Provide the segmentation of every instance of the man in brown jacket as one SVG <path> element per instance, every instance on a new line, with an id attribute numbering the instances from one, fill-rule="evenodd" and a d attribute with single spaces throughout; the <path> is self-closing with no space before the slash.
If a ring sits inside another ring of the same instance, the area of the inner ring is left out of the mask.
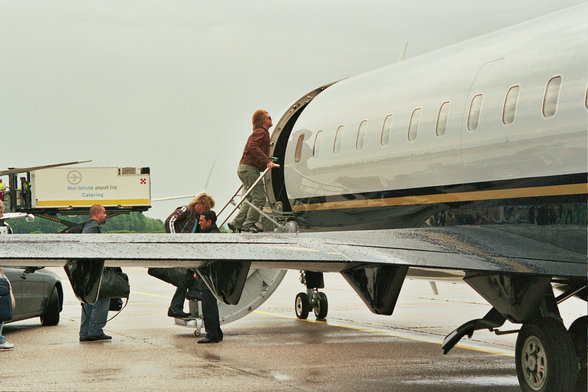
<path id="1" fill-rule="evenodd" d="M 271 116 L 264 110 L 257 110 L 252 116 L 253 132 L 249 137 L 245 146 L 238 168 L 237 173 L 243 184 L 244 192 L 259 178 L 261 172 L 268 168 L 272 168 L 277 166 L 269 157 L 270 139 L 269 130 L 273 125 Z M 231 230 L 235 232 L 239 231 L 248 232 L 260 232 L 259 228 L 255 225 L 259 218 L 259 213 L 247 204 L 243 203 L 237 216 L 228 225 Z M 266 197 L 262 182 L 259 182 L 247 197 L 247 200 L 260 209 L 265 205 Z"/>

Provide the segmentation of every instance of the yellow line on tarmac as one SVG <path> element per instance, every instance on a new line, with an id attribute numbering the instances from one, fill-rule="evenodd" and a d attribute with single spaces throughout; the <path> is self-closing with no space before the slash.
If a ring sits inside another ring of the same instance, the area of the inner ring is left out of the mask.
<path id="1" fill-rule="evenodd" d="M 269 316 L 296 320 L 298 321 L 329 325 L 336 327 L 390 336 L 400 338 L 441 345 L 441 341 L 425 337 L 415 333 L 414 334 L 397 332 L 386 330 L 381 330 L 364 327 L 355 326 L 341 323 L 336 323 L 318 320 L 306 319 L 299 319 L 295 317 L 280 314 L 257 310 L 252 311 L 257 314 Z M 493 350 L 472 345 L 464 345 L 458 344 L 455 347 L 481 352 L 505 356 L 510 357 L 514 357 L 514 354 L 506 351 Z M 152 297 L 168 299 L 170 297 L 154 294 L 135 291 L 130 292 L 137 295 L 142 295 Z"/>
<path id="2" fill-rule="evenodd" d="M 427 338 L 416 333 L 412 334 L 384 330 L 380 330 L 369 328 L 343 324 L 339 323 L 330 323 L 326 321 L 305 319 L 299 319 L 295 317 L 262 311 L 255 310 L 254 313 L 270 316 L 291 319 L 300 321 L 320 324 L 324 324 L 337 327 L 360 331 L 386 335 L 400 338 L 441 345 L 441 341 L 430 338 Z M 457 347 L 474 351 L 487 353 L 511 357 L 515 357 L 514 353 L 512 353 L 505 351 L 493 350 L 472 345 L 464 345 L 458 344 L 454 346 Z"/>
<path id="3" fill-rule="evenodd" d="M 171 297 L 165 296 L 164 296 L 153 294 L 142 292 L 135 291 L 131 291 L 131 293 L 139 295 L 150 296 L 150 297 L 163 298 L 167 299 Z"/>

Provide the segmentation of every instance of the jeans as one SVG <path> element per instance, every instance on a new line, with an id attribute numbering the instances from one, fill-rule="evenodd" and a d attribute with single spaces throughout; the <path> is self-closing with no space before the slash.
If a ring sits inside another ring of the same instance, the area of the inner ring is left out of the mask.
<path id="1" fill-rule="evenodd" d="M 6 343 L 6 339 L 2 334 L 2 332 L 4 324 L 3 322 L 0 322 L 0 344 Z"/>
<path id="2" fill-rule="evenodd" d="M 86 303 L 82 303 L 82 311 L 80 333 L 80 340 L 89 336 L 99 336 L 105 333 L 103 329 L 107 321 L 110 299 L 108 298 L 99 298 L 95 304 L 91 305 Z"/>
<path id="3" fill-rule="evenodd" d="M 232 224 L 238 228 L 252 226 L 258 221 L 260 214 L 255 209 L 251 208 L 245 203 L 243 203 L 237 216 L 233 219 Z M 256 167 L 240 164 L 237 173 L 243 184 L 243 190 L 245 193 L 260 176 L 260 171 Z M 263 181 L 260 181 L 246 198 L 250 202 L 259 209 L 262 209 L 266 201 L 266 196 L 263 184 Z"/>

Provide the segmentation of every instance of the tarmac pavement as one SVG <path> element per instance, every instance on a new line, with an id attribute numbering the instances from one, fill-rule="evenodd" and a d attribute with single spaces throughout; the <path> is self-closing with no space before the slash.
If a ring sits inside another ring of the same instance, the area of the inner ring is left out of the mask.
<path id="1" fill-rule="evenodd" d="M 438 282 L 439 295 L 434 295 L 428 281 L 408 279 L 402 290 L 395 314 L 391 317 L 372 314 L 338 274 L 325 275 L 325 292 L 329 299 L 329 312 L 326 321 L 315 321 L 311 312 L 308 321 L 297 320 L 294 314 L 294 296 L 304 288 L 297 282 L 297 272 L 289 272 L 275 294 L 256 311 L 240 320 L 223 326 L 224 340 L 217 344 L 198 344 L 192 329 L 178 326 L 165 315 L 175 288 L 150 276 L 141 268 L 127 268 L 131 283 L 131 298 L 127 307 L 105 327 L 106 333 L 113 336 L 113 341 L 78 342 L 80 308 L 62 271 L 54 268 L 64 279 L 65 303 L 59 326 L 42 328 L 38 318 L 5 325 L 4 334 L 16 349 L 0 353 L 0 391 L 184 391 L 193 390 L 216 391 L 365 391 L 430 392 L 434 391 L 509 392 L 519 391 L 514 360 L 515 334 L 498 337 L 488 332 L 476 332 L 473 339 L 443 356 L 440 346 L 443 337 L 465 321 L 483 316 L 490 307 L 464 283 Z M 585 304 L 578 301 L 563 306 L 567 326 L 579 315 L 585 314 Z"/>

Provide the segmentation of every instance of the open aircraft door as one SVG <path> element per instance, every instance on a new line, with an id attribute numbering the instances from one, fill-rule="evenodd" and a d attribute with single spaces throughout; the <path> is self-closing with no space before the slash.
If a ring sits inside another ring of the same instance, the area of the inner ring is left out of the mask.
<path id="1" fill-rule="evenodd" d="M 255 310 L 269 298 L 277 288 L 286 274 L 287 270 L 263 269 L 250 269 L 241 297 L 237 305 L 229 305 L 219 302 L 219 316 L 221 324 L 226 324 L 239 319 L 245 316 Z"/>

